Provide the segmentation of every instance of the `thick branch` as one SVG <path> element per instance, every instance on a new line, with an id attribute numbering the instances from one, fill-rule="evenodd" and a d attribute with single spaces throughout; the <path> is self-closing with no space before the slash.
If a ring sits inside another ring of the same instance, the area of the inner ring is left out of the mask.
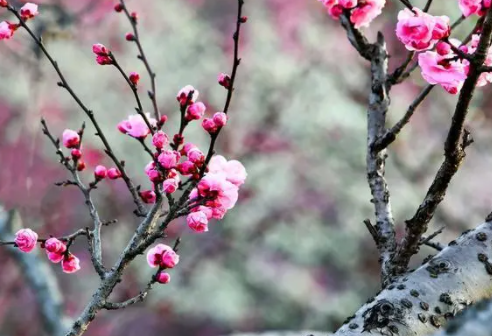
<path id="1" fill-rule="evenodd" d="M 486 222 L 475 229 L 465 233 L 455 241 L 451 242 L 443 251 L 413 272 L 393 283 L 360 308 L 333 336 L 353 336 L 366 335 L 379 336 L 388 335 L 411 336 L 422 336 L 432 334 L 451 317 L 472 303 L 492 296 L 492 266 L 487 258 L 492 257 L 492 222 Z"/>
<path id="2" fill-rule="evenodd" d="M 407 269 L 411 256 L 418 252 L 420 239 L 427 230 L 428 224 L 432 218 L 437 207 L 444 198 L 447 188 L 452 178 L 458 170 L 465 156 L 465 148 L 468 144 L 464 130 L 464 124 L 480 73 L 478 68 L 484 63 L 489 46 L 492 34 L 492 11 L 489 10 L 485 19 L 479 43 L 476 51 L 473 55 L 473 60 L 470 65 L 470 69 L 460 93 L 444 148 L 444 154 L 445 158 L 430 187 L 423 201 L 415 214 L 410 220 L 406 221 L 406 234 L 403 240 L 394 262 L 396 266 L 396 273 L 404 273 Z"/>
<path id="3" fill-rule="evenodd" d="M 466 310 L 447 325 L 445 330 L 438 332 L 433 336 L 490 336 L 492 328 L 492 301 L 488 300 L 484 300 L 470 308 Z"/>

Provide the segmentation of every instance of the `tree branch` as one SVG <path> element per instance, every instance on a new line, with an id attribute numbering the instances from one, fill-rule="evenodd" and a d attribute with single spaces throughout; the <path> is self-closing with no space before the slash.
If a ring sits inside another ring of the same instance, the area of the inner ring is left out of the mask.
<path id="1" fill-rule="evenodd" d="M 492 328 L 492 300 L 483 300 L 460 314 L 447 325 L 445 330 L 439 332 L 433 335 L 435 336 L 490 336 Z"/>
<path id="2" fill-rule="evenodd" d="M 474 302 L 490 297 L 492 292 L 492 266 L 489 262 L 492 248 L 492 222 L 486 222 L 475 229 L 464 233 L 455 241 L 451 242 L 444 250 L 417 269 L 406 276 L 393 283 L 370 300 L 357 311 L 354 316 L 348 318 L 346 322 L 333 336 L 358 336 L 362 334 L 376 336 L 390 335 L 409 336 L 422 336 L 432 334 L 450 318 Z"/>
<path id="3" fill-rule="evenodd" d="M 452 178 L 458 170 L 465 156 L 465 149 L 468 144 L 466 133 L 464 130 L 464 124 L 480 73 L 479 69 L 485 61 L 487 51 L 490 46 L 492 31 L 492 11 L 488 10 L 483 26 L 477 49 L 473 55 L 473 59 L 470 65 L 470 69 L 467 77 L 461 90 L 444 147 L 444 160 L 433 181 L 423 201 L 414 215 L 411 219 L 406 221 L 406 233 L 394 261 L 395 267 L 395 271 L 398 275 L 406 272 L 411 256 L 418 252 L 420 239 L 427 230 L 428 224 L 432 218 L 437 207 L 443 199 L 446 193 L 447 188 Z"/>

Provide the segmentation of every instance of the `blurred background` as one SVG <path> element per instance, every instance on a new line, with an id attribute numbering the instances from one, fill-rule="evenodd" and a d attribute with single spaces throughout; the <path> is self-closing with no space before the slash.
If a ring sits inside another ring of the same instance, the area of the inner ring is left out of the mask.
<path id="1" fill-rule="evenodd" d="M 181 335 L 213 336 L 237 332 L 270 330 L 335 329 L 379 288 L 379 271 L 376 248 L 362 221 L 374 216 L 365 174 L 366 108 L 369 84 L 368 66 L 350 46 L 342 29 L 316 0 L 246 0 L 245 13 L 248 17 L 241 45 L 241 63 L 228 126 L 221 133 L 218 150 L 225 157 L 242 161 L 250 175 L 241 190 L 239 203 L 222 221 L 212 224 L 208 234 L 193 234 L 181 219 L 170 225 L 168 243 L 181 236 L 181 262 L 172 272 L 172 283 L 156 287 L 145 302 L 124 310 L 100 313 L 87 332 L 86 336 Z M 19 30 L 13 39 L 0 43 L 0 204 L 9 209 L 19 209 L 24 224 L 44 236 L 61 236 L 92 224 L 78 189 L 56 187 L 54 183 L 68 178 L 48 141 L 40 132 L 40 118 L 45 117 L 53 132 L 60 136 L 65 128 L 78 129 L 86 117 L 67 94 L 56 86 L 56 74 L 24 32 Z M 149 161 L 137 142 L 117 132 L 116 124 L 134 112 L 133 95 L 114 68 L 96 65 L 91 49 L 92 43 L 101 42 L 111 48 L 127 71 L 139 71 L 142 76 L 140 87 L 146 108 L 152 108 L 144 93 L 150 88 L 143 65 L 136 57 L 135 46 L 123 38 L 130 27 L 124 16 L 113 12 L 114 0 L 43 0 L 40 7 L 41 15 L 31 22 L 83 101 L 95 112 L 119 158 L 125 158 L 130 176 L 145 188 L 150 187 L 142 169 Z M 170 118 L 164 129 L 171 135 L 177 130 L 179 110 L 174 96 L 180 88 L 189 83 L 197 88 L 210 113 L 222 110 L 226 91 L 215 82 L 218 72 L 230 72 L 236 0 L 182 0 L 148 1 L 127 0 L 127 7 L 138 12 L 143 46 L 157 75 L 159 108 Z M 457 98 L 436 87 L 389 150 L 387 173 L 399 237 L 403 232 L 404 221 L 414 214 L 442 160 L 443 144 Z M 447 227 L 437 240 L 446 243 L 460 232 L 477 224 L 491 211 L 492 149 L 490 86 L 477 90 L 467 125 L 475 140 L 430 228 Z M 33 294 L 15 260 L 4 250 L 0 250 L 0 336 L 32 336 L 40 334 L 40 316 Z M 123 182 L 103 182 L 94 194 L 103 220 L 118 219 L 119 223 L 103 229 L 105 264 L 112 264 L 139 222 L 128 210 L 134 207 Z M 50 264 L 63 294 L 65 314 L 78 317 L 99 282 L 81 238 L 72 249 L 81 258 L 82 268 L 75 276 L 62 273 L 59 266 Z M 392 0 L 366 33 L 372 40 L 379 29 L 385 34 L 391 56 L 389 65 L 393 70 L 407 54 L 393 33 L 400 4 Z M 393 125 L 425 84 L 417 70 L 406 83 L 393 87 L 388 121 Z M 133 263 L 112 297 L 121 301 L 140 292 L 152 275 L 143 257 Z M 90 182 L 96 164 L 111 165 L 89 123 L 83 146 L 88 169 L 81 175 Z M 430 13 L 449 15 L 454 22 L 460 15 L 456 1 L 435 1 Z M 187 132 L 189 140 L 208 147 L 205 134 L 196 122 Z M 477 18 L 472 18 L 453 33 L 453 37 L 465 38 Z M 424 246 L 415 263 L 434 251 Z M 6 11 L 0 11 L 0 21 L 10 18 Z"/>

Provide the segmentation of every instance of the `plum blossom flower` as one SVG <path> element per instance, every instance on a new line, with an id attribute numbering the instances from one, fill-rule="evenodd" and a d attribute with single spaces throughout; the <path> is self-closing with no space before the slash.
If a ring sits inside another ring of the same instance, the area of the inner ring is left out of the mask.
<path id="1" fill-rule="evenodd" d="M 199 95 L 199 91 L 194 88 L 193 86 L 189 85 L 187 85 L 180 90 L 177 95 L 177 99 L 181 106 L 186 106 L 190 104 L 195 102 Z M 191 97 L 189 97 L 190 95 L 191 93 Z"/>
<path id="2" fill-rule="evenodd" d="M 129 75 L 129 79 L 131 83 L 135 86 L 137 86 L 138 83 L 140 79 L 140 75 L 136 72 L 131 72 Z"/>
<path id="3" fill-rule="evenodd" d="M 150 267 L 154 268 L 157 267 L 168 268 L 172 268 L 176 266 L 179 262 L 179 256 L 170 246 L 163 244 L 158 244 L 150 249 L 147 254 L 147 261 Z"/>
<path id="4" fill-rule="evenodd" d="M 227 115 L 223 112 L 216 112 L 213 116 L 213 120 L 216 126 L 218 127 L 222 127 L 226 125 L 227 121 Z"/>
<path id="5" fill-rule="evenodd" d="M 230 87 L 230 83 L 231 79 L 229 75 L 224 73 L 220 73 L 217 78 L 219 85 L 220 85 L 227 89 Z"/>
<path id="6" fill-rule="evenodd" d="M 220 174 L 208 173 L 201 179 L 197 186 L 197 189 L 199 196 L 204 197 L 211 200 L 205 204 L 208 206 L 217 207 L 223 207 L 226 209 L 230 209 L 234 206 L 237 201 L 238 197 L 238 187 L 226 180 L 224 174 Z"/>
<path id="7" fill-rule="evenodd" d="M 467 17 L 473 14 L 477 14 L 482 15 L 483 13 L 484 8 L 489 8 L 491 4 L 491 0 L 459 0 L 458 4 L 461 11 L 464 16 Z"/>
<path id="8" fill-rule="evenodd" d="M 163 181 L 163 191 L 169 194 L 174 193 L 177 189 L 179 187 L 179 183 L 180 181 L 178 177 L 179 176 L 177 176 L 173 178 L 169 178 Z"/>
<path id="9" fill-rule="evenodd" d="M 179 152 L 171 150 L 165 150 L 158 156 L 158 160 L 161 165 L 166 169 L 168 169 L 175 168 L 177 164 L 180 159 L 180 155 Z"/>
<path id="10" fill-rule="evenodd" d="M 10 39 L 13 35 L 14 31 L 9 23 L 5 21 L 1 21 L 3 22 L 0 22 L 0 40 L 6 39 Z"/>
<path id="11" fill-rule="evenodd" d="M 430 84 L 439 84 L 450 93 L 457 94 L 460 90 L 467 75 L 468 67 L 467 61 L 455 60 L 453 54 L 444 55 L 440 55 L 436 52 L 432 51 L 427 51 L 418 55 L 418 60 L 419 66 L 420 66 L 423 78 Z"/>
<path id="12" fill-rule="evenodd" d="M 64 259 L 64 255 L 63 253 L 47 252 L 47 255 L 49 260 L 54 263 L 58 263 L 62 261 Z"/>
<path id="13" fill-rule="evenodd" d="M 80 142 L 80 138 L 79 134 L 75 131 L 69 129 L 65 129 L 62 135 L 62 141 L 64 146 L 68 148 L 75 148 L 79 146 Z"/>
<path id="14" fill-rule="evenodd" d="M 45 243 L 45 248 L 47 252 L 52 253 L 56 253 L 61 254 L 65 252 L 66 250 L 66 245 L 61 241 L 56 238 L 49 238 Z"/>
<path id="15" fill-rule="evenodd" d="M 188 215 L 187 218 L 187 223 L 190 228 L 194 231 L 200 233 L 207 232 L 208 230 L 208 220 L 207 216 L 204 212 L 200 211 L 196 211 L 198 212 L 193 212 Z"/>
<path id="16" fill-rule="evenodd" d="M 158 131 L 153 135 L 152 140 L 153 145 L 158 149 L 161 149 L 166 146 L 169 142 L 169 138 L 166 133 L 165 133 L 162 131 Z"/>
<path id="17" fill-rule="evenodd" d="M 21 251 L 29 253 L 30 252 L 35 248 L 37 241 L 38 237 L 37 233 L 32 230 L 28 228 L 24 229 L 20 229 L 15 235 L 15 243 L 16 245 Z"/>
<path id="18" fill-rule="evenodd" d="M 32 18 L 39 14 L 38 9 L 38 5 L 31 3 L 26 3 L 21 7 L 20 12 L 22 19 L 27 20 Z"/>
<path id="19" fill-rule="evenodd" d="M 108 178 L 112 180 L 115 180 L 121 177 L 122 175 L 120 171 L 116 168 L 112 167 L 114 168 L 109 168 L 107 172 Z"/>
<path id="20" fill-rule="evenodd" d="M 81 269 L 80 268 L 80 262 L 78 258 L 74 255 L 70 253 L 62 259 L 62 268 L 63 272 L 68 273 L 74 273 Z"/>
<path id="21" fill-rule="evenodd" d="M 104 179 L 107 175 L 107 169 L 105 166 L 99 165 L 95 167 L 94 174 L 95 178 L 99 180 L 102 179 Z"/>
<path id="22" fill-rule="evenodd" d="M 206 106 L 201 102 L 197 102 L 192 104 L 187 108 L 186 115 L 187 120 L 197 120 L 201 118 L 202 118 L 205 113 L 206 109 Z"/>
<path id="23" fill-rule="evenodd" d="M 123 133 L 138 139 L 144 139 L 151 132 L 144 119 L 139 113 L 135 115 L 130 115 L 127 120 L 124 120 L 117 125 L 118 129 Z M 153 127 L 155 127 L 157 123 L 156 119 L 150 117 L 150 113 L 144 113 L 149 123 Z"/>
<path id="24" fill-rule="evenodd" d="M 154 191 L 150 190 L 146 190 L 139 193 L 140 196 L 144 203 L 151 204 L 155 203 L 156 199 L 156 194 Z"/>
<path id="25" fill-rule="evenodd" d="M 362 27 L 367 27 L 376 17 L 380 15 L 385 4 L 386 0 L 359 0 L 357 6 L 351 13 L 350 19 L 354 26 L 354 27 L 358 29 Z"/>
<path id="26" fill-rule="evenodd" d="M 227 181 L 239 187 L 245 182 L 247 175 L 246 170 L 242 164 L 238 160 L 233 160 L 227 161 L 223 156 L 219 155 L 214 155 L 210 161 L 209 166 L 209 173 L 224 174 Z"/>
<path id="27" fill-rule="evenodd" d="M 448 36 L 450 32 L 449 18 L 445 16 L 439 17 L 435 17 L 424 12 L 418 8 L 414 6 L 413 11 L 407 8 L 399 12 L 398 17 L 398 21 L 396 29 L 396 34 L 399 39 L 405 46 L 409 50 L 415 50 L 419 51 L 428 49 L 433 47 L 438 40 Z"/>

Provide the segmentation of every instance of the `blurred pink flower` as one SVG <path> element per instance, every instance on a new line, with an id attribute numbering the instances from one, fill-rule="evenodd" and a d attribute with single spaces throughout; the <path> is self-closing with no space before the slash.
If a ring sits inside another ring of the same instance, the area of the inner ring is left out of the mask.
<path id="1" fill-rule="evenodd" d="M 247 175 L 246 171 L 243 165 L 238 160 L 233 160 L 227 161 L 223 156 L 219 155 L 214 155 L 210 161 L 209 166 L 209 172 L 218 174 L 223 173 L 227 181 L 239 187 L 245 182 Z"/>
<path id="2" fill-rule="evenodd" d="M 16 245 L 21 251 L 26 252 L 30 252 L 35 248 L 37 241 L 38 237 L 37 233 L 32 230 L 28 228 L 26 229 L 20 229 L 15 235 L 15 243 Z"/>
<path id="3" fill-rule="evenodd" d="M 179 262 L 179 256 L 170 246 L 163 244 L 158 244 L 149 250 L 147 254 L 147 261 L 150 267 L 155 268 L 155 267 L 172 268 L 176 266 Z"/>
<path id="4" fill-rule="evenodd" d="M 187 218 L 187 223 L 188 225 L 193 231 L 201 233 L 209 231 L 208 230 L 208 219 L 205 213 L 201 211 L 196 211 L 198 212 L 193 212 L 188 215 Z"/>
<path id="5" fill-rule="evenodd" d="M 64 243 L 56 238 L 49 238 L 45 243 L 45 248 L 47 252 L 52 253 L 63 253 L 66 251 L 66 247 Z"/>
<path id="6" fill-rule="evenodd" d="M 80 138 L 79 134 L 75 131 L 69 129 L 65 129 L 62 135 L 62 141 L 64 146 L 68 148 L 74 148 L 79 146 L 80 142 Z"/>
<path id="7" fill-rule="evenodd" d="M 25 20 L 27 20 L 39 14 L 37 5 L 32 3 L 27 3 L 23 5 L 20 10 L 21 17 Z"/>
<path id="8" fill-rule="evenodd" d="M 139 113 L 135 115 L 130 115 L 127 120 L 124 120 L 117 125 L 118 129 L 123 133 L 131 136 L 135 138 L 144 139 L 149 133 L 150 135 L 150 130 L 147 125 L 144 119 Z M 155 119 L 150 117 L 150 113 L 144 113 L 150 125 L 154 127 L 156 126 L 157 122 Z"/>
<path id="9" fill-rule="evenodd" d="M 76 272 L 81 269 L 79 259 L 74 255 L 70 253 L 68 256 L 64 256 L 62 260 L 62 268 L 63 272 L 68 273 L 72 273 Z"/>

